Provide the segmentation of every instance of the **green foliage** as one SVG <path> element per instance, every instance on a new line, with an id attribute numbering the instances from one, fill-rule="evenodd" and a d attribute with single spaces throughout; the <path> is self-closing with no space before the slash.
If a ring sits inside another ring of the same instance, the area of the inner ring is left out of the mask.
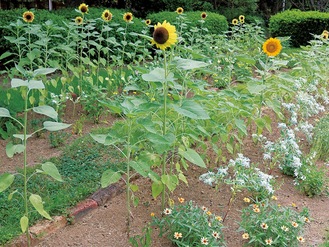
<path id="1" fill-rule="evenodd" d="M 288 10 L 270 17 L 269 28 L 271 36 L 275 37 L 279 37 L 288 36 L 291 38 L 291 45 L 295 47 L 304 46 L 309 44 L 308 41 L 312 40 L 314 35 L 320 35 L 323 31 L 329 27 L 329 13 L 325 13 L 316 11 L 305 11 L 305 12 L 297 10 Z"/>
<path id="2" fill-rule="evenodd" d="M 218 10 L 219 13 L 225 16 L 228 20 L 233 20 L 231 19 L 236 18 L 241 15 L 249 16 L 250 15 L 256 15 L 257 13 L 256 11 L 258 7 L 257 0 L 231 0 L 227 1 L 222 1 L 220 8 Z"/>
<path id="3" fill-rule="evenodd" d="M 154 216 L 150 225 L 159 229 L 159 237 L 167 237 L 176 246 L 182 247 L 185 246 L 200 246 L 204 245 L 215 246 L 225 246 L 225 240 L 222 232 L 223 226 L 221 217 L 214 214 L 204 206 L 202 208 L 191 201 L 184 203 L 184 198 L 179 198 L 182 203 L 172 206 L 174 207 L 164 209 L 162 218 Z"/>
<path id="4" fill-rule="evenodd" d="M 257 247 L 268 245 L 280 247 L 283 246 L 298 246 L 298 242 L 303 242 L 302 234 L 305 223 L 309 221 L 307 208 L 304 208 L 302 212 L 299 213 L 290 207 L 280 206 L 268 200 L 264 200 L 250 205 L 241 211 L 242 213 L 239 231 L 243 232 L 242 238 L 246 239 L 245 246 L 249 246 L 251 245 Z"/>
<path id="5" fill-rule="evenodd" d="M 327 116 L 322 117 L 319 122 L 317 122 L 313 131 L 314 135 L 311 148 L 314 153 L 315 151 L 316 156 L 318 159 L 326 161 L 328 159 L 329 155 L 329 131 L 328 133 L 329 125 L 329 115 L 325 115 Z"/>
<path id="6" fill-rule="evenodd" d="M 211 12 L 207 12 L 207 17 L 204 21 L 204 23 L 200 23 L 201 17 L 201 11 L 197 11 L 193 12 L 183 12 L 186 21 L 183 25 L 185 30 L 190 30 L 196 27 L 199 28 L 203 27 L 207 29 L 210 34 L 221 34 L 228 30 L 228 25 L 227 21 L 225 17 L 216 13 Z M 175 12 L 164 11 L 157 13 L 150 14 L 146 17 L 149 19 L 155 24 L 159 22 L 162 23 L 165 19 L 173 25 L 176 25 L 177 30 L 181 28 L 181 23 L 177 20 L 178 14 Z M 182 35 L 184 36 L 184 32 Z"/>
<path id="7" fill-rule="evenodd" d="M 49 135 L 49 140 L 51 147 L 56 148 L 64 144 L 66 140 L 68 137 L 68 133 L 64 132 L 51 132 Z"/>

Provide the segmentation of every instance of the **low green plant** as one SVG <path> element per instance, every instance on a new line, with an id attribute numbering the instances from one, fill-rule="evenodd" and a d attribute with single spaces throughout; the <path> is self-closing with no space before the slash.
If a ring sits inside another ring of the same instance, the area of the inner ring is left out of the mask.
<path id="1" fill-rule="evenodd" d="M 243 232 L 242 237 L 246 242 L 243 246 L 249 246 L 251 245 L 255 247 L 268 245 L 281 247 L 284 246 L 297 246 L 301 242 L 306 242 L 302 234 L 304 225 L 310 221 L 307 208 L 304 208 L 301 213 L 294 210 L 290 207 L 285 207 L 278 205 L 271 200 L 271 201 L 267 199 L 259 202 L 257 201 L 242 210 L 240 226 L 238 231 Z"/>
<path id="2" fill-rule="evenodd" d="M 49 140 L 51 147 L 56 148 L 64 144 L 64 143 L 68 136 L 68 133 L 64 132 L 51 132 L 49 135 Z"/>
<path id="3" fill-rule="evenodd" d="M 324 160 L 328 158 L 329 154 L 329 135 L 328 131 L 329 125 L 329 115 L 325 115 L 327 116 L 322 117 L 318 123 L 317 122 L 313 131 L 314 133 L 311 150 L 312 149 L 313 152 L 316 152 L 316 157 L 321 160 Z"/>
<path id="4" fill-rule="evenodd" d="M 222 232 L 223 226 L 222 221 L 222 217 L 217 216 L 204 206 L 201 207 L 197 205 L 192 201 L 185 203 L 183 198 L 178 198 L 180 203 L 169 208 L 165 208 L 161 217 L 153 216 L 151 226 L 159 228 L 159 237 L 167 237 L 176 246 L 182 247 L 185 246 L 201 246 L 205 245 L 214 246 L 225 246 L 225 240 Z"/>

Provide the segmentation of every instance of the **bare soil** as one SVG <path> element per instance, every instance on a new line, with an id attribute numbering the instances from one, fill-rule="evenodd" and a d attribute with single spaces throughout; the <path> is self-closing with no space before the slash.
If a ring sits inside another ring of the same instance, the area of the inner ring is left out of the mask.
<path id="1" fill-rule="evenodd" d="M 125 247 L 130 245 L 128 240 L 126 222 L 127 214 L 125 193 L 123 192 L 102 206 L 95 209 L 79 221 L 67 226 L 48 236 L 36 246 L 40 247 L 75 246 Z M 282 175 L 280 171 L 276 169 L 272 171 L 281 187 L 277 189 L 275 194 L 278 198 L 278 203 L 285 207 L 295 202 L 297 211 L 308 206 L 312 220 L 306 227 L 304 235 L 306 242 L 303 246 L 319 246 L 327 232 L 329 227 L 329 199 L 326 195 L 313 198 L 308 198 L 295 188 L 292 177 Z M 217 190 L 199 181 L 199 176 L 208 171 L 191 165 L 189 170 L 185 172 L 189 185 L 181 183 L 170 198 L 177 202 L 177 197 L 183 197 L 186 201 L 193 200 L 200 206 L 204 205 L 217 215 L 223 216 L 228 209 L 227 205 L 230 197 L 230 187 L 222 186 Z M 142 229 L 151 219 L 151 212 L 160 217 L 161 211 L 160 198 L 155 200 L 151 197 L 150 183 L 148 179 L 139 178 L 135 182 L 140 188 L 137 193 L 140 198 L 140 205 L 132 210 L 133 217 L 130 232 L 130 237 L 141 233 Z M 241 233 L 237 232 L 240 215 L 239 211 L 247 205 L 243 200 L 248 194 L 240 193 L 234 203 L 224 223 L 224 236 L 228 247 L 239 247 L 246 243 L 242 240 Z M 33 165 L 47 158 L 60 155 L 62 150 L 50 147 L 49 141 L 46 134 L 40 138 L 31 138 L 29 142 L 28 159 L 29 165 Z M 5 152 L 6 141 L 0 140 L 0 173 L 7 171 L 13 171 L 22 164 L 22 155 L 17 155 L 11 159 L 7 158 Z M 261 163 L 262 159 L 261 147 L 253 142 L 249 136 L 244 141 L 242 153 L 256 163 Z M 82 134 L 88 134 L 91 129 L 103 125 L 109 125 L 115 119 L 111 116 L 105 116 L 101 124 L 96 125 L 86 119 Z M 74 123 L 82 114 L 80 109 L 73 118 L 72 109 L 68 103 L 63 121 L 67 123 Z M 154 229 L 152 247 L 172 246 L 168 239 L 156 237 L 158 232 Z M 270 139 L 274 140 L 279 136 L 275 117 L 270 111 L 265 114 L 271 114 L 273 131 L 265 135 Z M 216 156 L 209 151 L 207 159 L 212 160 Z M 79 136 L 73 134 L 70 138 L 72 140 Z M 227 159 L 234 158 L 227 154 Z M 308 149 L 307 143 L 303 148 Z"/>

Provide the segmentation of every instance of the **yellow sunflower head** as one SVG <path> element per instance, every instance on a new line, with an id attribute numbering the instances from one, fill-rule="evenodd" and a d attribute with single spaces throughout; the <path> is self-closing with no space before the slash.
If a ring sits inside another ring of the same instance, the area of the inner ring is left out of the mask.
<path id="1" fill-rule="evenodd" d="M 153 38 L 151 41 L 151 43 L 156 45 L 156 47 L 162 50 L 164 50 L 177 42 L 177 38 L 178 39 L 175 26 L 171 25 L 170 23 L 165 20 L 162 24 L 160 23 L 154 26 Z"/>
<path id="2" fill-rule="evenodd" d="M 79 8 L 79 11 L 83 14 L 87 14 L 89 9 L 88 10 L 88 5 L 85 4 L 85 3 L 81 3 L 83 4 L 80 4 L 78 10 Z"/>
<path id="3" fill-rule="evenodd" d="M 33 22 L 34 18 L 34 13 L 30 11 L 27 11 L 23 13 L 23 19 L 24 21 L 29 23 Z"/>
<path id="4" fill-rule="evenodd" d="M 149 26 L 151 24 L 151 20 L 150 19 L 146 19 L 148 20 L 145 20 L 145 24 Z"/>
<path id="5" fill-rule="evenodd" d="M 181 14 L 185 11 L 184 10 L 182 7 L 178 7 L 176 10 L 176 13 Z"/>
<path id="6" fill-rule="evenodd" d="M 104 10 L 102 14 L 102 16 L 101 16 L 104 21 L 108 22 L 112 20 L 112 16 L 113 16 L 111 12 L 108 10 Z"/>
<path id="7" fill-rule="evenodd" d="M 124 21 L 128 23 L 132 21 L 133 19 L 133 14 L 130 12 L 128 12 L 124 14 L 123 19 Z"/>
<path id="8" fill-rule="evenodd" d="M 321 35 L 322 38 L 324 39 L 328 39 L 329 33 L 327 30 L 324 30 Z"/>
<path id="9" fill-rule="evenodd" d="M 282 46 L 280 40 L 276 38 L 270 38 L 266 40 L 263 45 L 262 48 L 264 52 L 265 53 L 269 56 L 276 56 L 281 52 L 282 48 Z"/>
<path id="10" fill-rule="evenodd" d="M 202 12 L 201 15 L 201 16 L 202 19 L 206 19 L 207 15 L 207 13 L 206 12 Z"/>
<path id="11" fill-rule="evenodd" d="M 79 16 L 75 18 L 75 22 L 77 25 L 81 25 L 83 22 L 83 18 Z"/>
<path id="12" fill-rule="evenodd" d="M 239 18 L 240 23 L 242 23 L 242 25 L 245 21 L 245 16 L 244 15 L 240 15 Z"/>
<path id="13" fill-rule="evenodd" d="M 239 20 L 235 18 L 235 19 L 232 20 L 232 24 L 234 25 L 238 25 L 239 24 Z"/>

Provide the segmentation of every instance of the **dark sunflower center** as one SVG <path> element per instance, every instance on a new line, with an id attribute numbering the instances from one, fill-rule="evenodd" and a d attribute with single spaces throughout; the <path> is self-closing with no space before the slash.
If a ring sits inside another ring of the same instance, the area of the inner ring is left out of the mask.
<path id="1" fill-rule="evenodd" d="M 31 20 L 32 18 L 32 16 L 28 14 L 27 16 L 26 14 L 26 18 L 27 20 Z"/>
<path id="2" fill-rule="evenodd" d="M 169 33 L 167 29 L 163 27 L 159 27 L 154 30 L 153 37 L 154 41 L 159 44 L 164 44 L 169 38 Z"/>
<path id="3" fill-rule="evenodd" d="M 87 7 L 83 6 L 82 8 L 81 6 L 81 11 L 82 13 L 86 13 L 87 11 Z"/>
<path id="4" fill-rule="evenodd" d="M 109 17 L 109 13 L 107 11 L 105 14 L 106 19 L 107 18 Z"/>
<path id="5" fill-rule="evenodd" d="M 129 21 L 131 19 L 131 15 L 127 15 L 126 17 L 127 18 L 125 19 Z"/>
<path id="6" fill-rule="evenodd" d="M 206 18 L 206 14 L 202 14 L 202 18 Z"/>
<path id="7" fill-rule="evenodd" d="M 273 52 L 276 51 L 276 45 L 271 43 L 267 45 L 267 49 L 269 52 Z"/>

